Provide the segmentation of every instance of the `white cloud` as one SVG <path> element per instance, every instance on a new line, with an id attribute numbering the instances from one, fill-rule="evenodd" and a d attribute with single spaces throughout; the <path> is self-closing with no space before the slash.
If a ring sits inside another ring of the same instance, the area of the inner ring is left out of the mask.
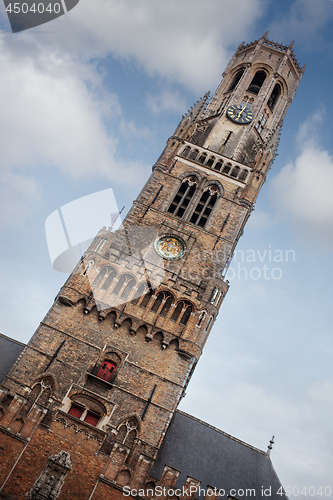
<path id="1" fill-rule="evenodd" d="M 12 172 L 4 171 L 1 176 L 0 185 L 0 198 L 1 202 L 0 219 L 0 229 L 8 228 L 14 224 L 16 228 L 23 226 L 27 219 L 30 212 L 36 208 L 40 197 L 38 186 L 35 180 L 19 172 Z"/>
<path id="2" fill-rule="evenodd" d="M 272 179 L 271 186 L 273 197 L 279 211 L 292 220 L 295 228 L 306 241 L 314 246 L 323 245 L 333 246 L 333 200 L 332 196 L 333 180 L 333 159 L 329 152 L 314 146 L 306 146 L 295 161 L 284 166 L 276 177 Z"/>
<path id="3" fill-rule="evenodd" d="M 186 111 L 186 101 L 184 97 L 179 92 L 166 89 L 163 89 L 160 93 L 155 95 L 151 94 L 147 94 L 147 103 L 148 107 L 152 112 L 157 114 L 172 110 L 180 113 Z"/>
<path id="4" fill-rule="evenodd" d="M 0 161 L 2 176 L 0 225 L 4 227 L 10 219 L 25 220 L 36 205 L 38 179 L 32 179 L 37 173 L 36 168 L 55 169 L 64 175 L 78 181 L 92 179 L 96 177 L 118 182 L 141 183 L 145 167 L 141 162 L 125 160 L 117 151 L 118 139 L 108 131 L 107 125 L 111 123 L 118 132 L 127 126 L 135 136 L 147 137 L 148 129 L 140 130 L 133 121 L 125 122 L 117 96 L 103 87 L 103 77 L 93 64 L 83 63 L 57 51 L 45 48 L 33 40 L 24 41 L 3 36 L 0 40 L 0 70 L 2 77 L 0 83 Z"/>
<path id="5" fill-rule="evenodd" d="M 291 34 L 294 39 L 299 43 L 305 44 L 311 49 L 317 47 L 321 47 L 321 42 L 323 42 L 323 29 L 332 21 L 333 15 L 333 8 L 330 0 L 295 0 L 290 3 L 289 9 L 286 9 L 283 17 L 275 20 L 269 28 L 270 35 L 276 39 L 281 39 L 288 40 Z"/>
<path id="6" fill-rule="evenodd" d="M 176 81 L 198 92 L 204 91 L 215 85 L 231 54 L 230 49 L 241 40 L 248 38 L 254 23 L 265 13 L 265 0 L 208 0 L 204 3 L 198 0 L 189 0 L 161 2 L 154 0 L 137 0 L 133 2 L 125 2 L 117 0 L 94 0 L 94 2 L 82 2 L 68 15 L 53 22 L 53 28 L 61 31 L 62 37 L 57 39 L 64 51 L 77 55 L 81 55 L 86 59 L 103 56 L 110 54 L 123 61 L 132 61 L 151 75 L 159 75 L 170 81 Z M 53 37 L 48 37 L 44 40 L 47 44 L 55 42 Z"/>

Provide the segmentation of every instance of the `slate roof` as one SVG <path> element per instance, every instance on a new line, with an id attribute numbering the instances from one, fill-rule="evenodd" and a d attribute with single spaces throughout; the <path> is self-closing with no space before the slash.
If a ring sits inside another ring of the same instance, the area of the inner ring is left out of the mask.
<path id="1" fill-rule="evenodd" d="M 286 496 L 277 494 L 281 484 L 268 454 L 249 445 L 198 419 L 180 411 L 176 411 L 165 436 L 151 472 L 152 477 L 160 480 L 165 464 L 181 472 L 175 486 L 180 488 L 186 483 L 187 475 L 201 482 L 200 487 L 206 491 L 208 485 L 225 491 L 225 496 L 219 497 L 227 500 L 229 494 L 241 500 L 268 498 L 272 500 L 286 500 Z M 262 489 L 271 488 L 271 496 L 262 495 Z M 246 490 L 255 490 L 255 496 L 253 491 L 245 494 Z M 239 490 L 244 490 L 244 495 L 239 494 Z M 201 494 L 198 498 L 203 499 L 205 495 Z"/>
<path id="2" fill-rule="evenodd" d="M 4 335 L 0 334 L 0 383 L 2 383 L 5 377 L 10 370 L 25 346 L 25 344 L 19 342 Z"/>

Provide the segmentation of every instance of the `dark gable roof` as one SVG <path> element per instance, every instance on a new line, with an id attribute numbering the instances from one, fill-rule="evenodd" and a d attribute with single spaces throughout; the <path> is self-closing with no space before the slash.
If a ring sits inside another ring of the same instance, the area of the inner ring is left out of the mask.
<path id="1" fill-rule="evenodd" d="M 21 353 L 25 346 L 25 344 L 19 342 L 4 335 L 0 334 L 0 383 L 2 383 L 5 377 Z"/>
<path id="2" fill-rule="evenodd" d="M 176 411 L 168 429 L 151 472 L 152 477 L 160 480 L 165 464 L 181 472 L 177 482 L 177 487 L 182 487 L 185 483 L 188 475 L 201 482 L 200 486 L 204 491 L 209 486 L 225 490 L 226 494 L 223 498 L 227 499 L 232 490 L 245 490 L 243 495 L 233 493 L 233 496 L 243 500 L 264 498 L 272 500 L 284 500 L 286 496 L 277 494 L 278 490 L 282 491 L 281 484 L 273 467 L 270 458 L 266 453 L 247 444 L 183 412 Z M 262 490 L 271 487 L 271 496 L 262 496 Z M 251 496 L 250 492 L 246 495 L 246 490 L 254 490 L 256 494 Z M 203 499 L 205 495 L 198 495 L 198 498 Z"/>

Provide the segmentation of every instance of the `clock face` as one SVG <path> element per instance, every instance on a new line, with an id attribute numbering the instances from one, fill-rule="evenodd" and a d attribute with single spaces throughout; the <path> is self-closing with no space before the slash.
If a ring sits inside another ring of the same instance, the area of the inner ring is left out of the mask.
<path id="1" fill-rule="evenodd" d="M 227 110 L 227 115 L 230 119 L 236 123 L 241 124 L 246 124 L 251 122 L 253 118 L 253 113 L 250 108 L 247 107 L 247 105 L 243 106 L 239 105 L 231 105 Z"/>
<path id="2" fill-rule="evenodd" d="M 162 257 L 167 260 L 175 260 L 179 259 L 184 255 L 185 251 L 185 245 L 181 239 L 177 237 L 169 235 L 167 235 L 158 239 L 155 243 L 155 247 L 158 254 Z"/>

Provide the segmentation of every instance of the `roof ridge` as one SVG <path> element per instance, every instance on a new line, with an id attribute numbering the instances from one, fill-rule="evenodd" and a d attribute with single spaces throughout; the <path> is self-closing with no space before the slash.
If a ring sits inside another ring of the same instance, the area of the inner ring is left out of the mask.
<path id="1" fill-rule="evenodd" d="M 266 452 L 247 443 L 229 434 L 206 422 L 205 422 L 198 418 L 185 412 L 178 409 L 177 408 L 176 412 L 186 416 L 212 429 L 237 442 L 262 454 L 266 456 L 268 456 Z"/>

